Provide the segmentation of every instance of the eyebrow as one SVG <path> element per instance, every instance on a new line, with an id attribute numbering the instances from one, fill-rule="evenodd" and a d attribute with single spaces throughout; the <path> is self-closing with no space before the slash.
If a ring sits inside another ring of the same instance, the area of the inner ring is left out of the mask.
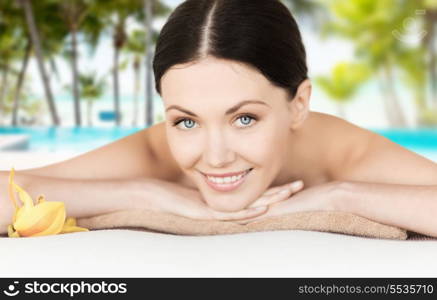
<path id="1" fill-rule="evenodd" d="M 228 115 L 233 113 L 237 111 L 243 106 L 249 104 L 260 104 L 265 105 L 271 107 L 266 103 L 265 102 L 258 100 L 245 100 L 240 102 L 234 106 L 228 109 L 225 113 L 225 115 Z M 165 110 L 166 112 L 172 109 L 176 109 L 181 111 L 185 113 L 194 117 L 198 117 L 197 115 L 192 112 L 185 109 L 180 106 L 176 105 L 171 105 Z"/>

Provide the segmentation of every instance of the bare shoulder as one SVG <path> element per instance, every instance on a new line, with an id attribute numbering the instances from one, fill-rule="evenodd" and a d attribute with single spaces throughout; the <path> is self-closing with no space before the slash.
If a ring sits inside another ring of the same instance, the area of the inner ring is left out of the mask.
<path id="1" fill-rule="evenodd" d="M 316 112 L 312 112 L 314 123 L 318 125 L 314 126 L 320 133 L 322 146 L 320 150 L 325 158 L 325 164 L 326 172 L 331 180 L 335 180 L 342 177 L 342 173 L 349 165 L 353 164 L 364 155 L 367 153 L 371 144 L 377 135 L 371 131 L 360 127 L 344 119 L 328 114 Z"/>
<path id="2" fill-rule="evenodd" d="M 330 115 L 329 119 L 338 126 L 338 137 L 346 141 L 338 148 L 339 152 L 331 161 L 330 170 L 333 180 L 346 181 L 358 181 L 379 183 L 416 185 L 437 185 L 437 163 L 404 147 L 377 133 L 359 127 L 339 118 Z M 335 133 L 331 136 L 334 137 Z"/>
<path id="3" fill-rule="evenodd" d="M 368 153 L 371 142 L 376 138 L 376 134 L 369 130 L 360 127 L 344 119 L 328 114 L 316 112 L 312 112 L 312 117 L 316 125 L 315 127 L 319 134 L 321 145 L 320 149 L 321 153 L 324 157 L 324 167 L 328 180 L 341 180 L 346 178 L 346 171 L 349 166 L 353 165 L 367 153 Z"/>

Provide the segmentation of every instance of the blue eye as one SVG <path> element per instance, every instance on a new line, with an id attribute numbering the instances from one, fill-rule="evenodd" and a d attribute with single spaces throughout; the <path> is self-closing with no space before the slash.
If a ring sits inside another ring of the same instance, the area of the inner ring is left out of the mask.
<path id="1" fill-rule="evenodd" d="M 178 125 L 182 123 L 183 124 L 187 127 L 186 128 L 182 128 L 180 129 L 187 130 L 185 129 L 190 129 L 192 128 L 192 124 L 191 126 L 190 123 L 194 123 L 194 121 L 188 118 L 182 118 L 180 119 L 179 119 L 173 122 L 172 125 L 174 127 L 178 127 Z"/>
<path id="2" fill-rule="evenodd" d="M 189 129 L 193 128 L 192 125 L 191 126 L 187 124 L 195 124 L 194 123 L 194 121 L 190 119 L 186 118 L 187 119 L 183 119 L 178 122 L 178 124 L 181 123 L 183 123 L 185 126 L 188 125 L 187 128 Z"/>
<path id="3" fill-rule="evenodd" d="M 249 125 L 250 123 L 254 118 L 250 116 L 246 115 L 243 115 L 239 117 L 240 118 L 237 118 L 243 122 L 241 123 L 245 125 Z M 247 120 L 245 121 L 242 120 Z"/>
<path id="4" fill-rule="evenodd" d="M 180 123 L 184 124 L 185 128 L 180 128 L 184 130 L 190 129 L 194 128 L 192 127 L 195 122 L 191 119 L 187 118 L 182 118 L 173 122 L 172 126 L 177 127 Z M 250 122 L 253 120 L 258 120 L 256 117 L 246 114 L 242 115 L 240 115 L 237 119 L 237 120 L 241 120 L 241 123 L 245 126 L 240 126 L 243 128 L 251 127 Z"/>

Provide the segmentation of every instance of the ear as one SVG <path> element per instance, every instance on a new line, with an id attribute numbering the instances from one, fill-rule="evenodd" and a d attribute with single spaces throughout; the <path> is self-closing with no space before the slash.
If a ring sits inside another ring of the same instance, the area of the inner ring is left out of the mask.
<path id="1" fill-rule="evenodd" d="M 311 83 L 309 79 L 305 79 L 298 87 L 296 94 L 292 101 L 288 103 L 289 107 L 289 111 L 291 112 L 291 123 L 290 125 L 291 129 L 296 129 L 300 127 L 304 122 L 308 116 L 309 112 L 309 104 L 312 88 Z"/>

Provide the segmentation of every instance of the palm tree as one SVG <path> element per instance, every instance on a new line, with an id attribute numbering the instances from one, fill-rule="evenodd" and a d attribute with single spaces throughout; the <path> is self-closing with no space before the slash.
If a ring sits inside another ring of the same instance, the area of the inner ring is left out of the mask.
<path id="1" fill-rule="evenodd" d="M 92 9 L 103 19 L 105 23 L 109 24 L 112 32 L 113 45 L 114 49 L 113 60 L 113 70 L 112 68 L 113 77 L 114 110 L 116 114 L 116 125 L 119 126 L 121 121 L 120 99 L 119 94 L 119 65 L 120 51 L 127 41 L 126 24 L 129 18 L 133 16 L 138 16 L 141 10 L 141 0 L 120 0 L 116 1 L 96 0 Z"/>
<path id="2" fill-rule="evenodd" d="M 134 73 L 134 82 L 133 93 L 134 97 L 133 102 L 133 115 L 132 126 L 138 126 L 139 101 L 140 79 L 141 67 L 143 63 L 143 59 L 146 46 L 146 35 L 144 31 L 140 30 L 134 30 L 129 37 L 125 48 L 126 52 L 132 56 L 132 65 Z"/>
<path id="3" fill-rule="evenodd" d="M 88 126 L 92 126 L 92 116 L 93 104 L 96 100 L 100 99 L 103 93 L 105 87 L 105 83 L 103 78 L 98 79 L 95 73 L 88 74 L 82 74 L 79 76 L 80 90 L 80 96 L 87 101 L 87 120 Z"/>
<path id="4" fill-rule="evenodd" d="M 21 15 L 22 14 L 21 10 L 17 8 L 14 2 L 10 1 L 5 1 L 0 3 L 0 68 L 1 72 L 0 101 L 0 114 L 5 111 L 4 103 L 6 95 L 10 98 L 13 93 L 15 93 L 15 101 L 14 106 L 19 103 L 17 93 L 19 93 L 22 76 L 22 72 L 20 72 L 15 89 L 12 88 L 13 84 L 10 82 L 18 72 L 14 67 L 15 63 L 24 57 L 25 62 L 29 55 L 30 49 L 30 43 L 27 35 L 24 30 Z"/>
<path id="5" fill-rule="evenodd" d="M 25 21 L 22 16 L 22 10 L 12 1 L 5 1 L 0 4 L 0 11 L 2 12 L 0 16 L 0 31 L 2 34 L 0 45 L 0 56 L 4 60 L 11 56 L 5 51 L 13 51 L 17 61 L 22 59 L 22 63 L 13 92 L 11 92 L 11 99 L 13 99 L 12 108 L 12 126 L 17 126 L 18 109 L 19 107 L 21 96 L 21 91 L 29 60 L 32 50 L 32 44 L 30 38 L 25 29 Z M 14 40 L 13 44 L 8 45 L 8 41 L 4 39 L 6 33 L 13 33 L 12 35 Z M 6 88 L 6 84 L 5 87 L 0 94 L 2 94 L 1 98 L 3 99 Z M 12 86 L 8 84 L 7 86 Z"/>
<path id="6" fill-rule="evenodd" d="M 16 46 L 16 40 L 11 31 L 6 28 L 4 24 L 0 24 L 0 70 L 1 74 L 0 87 L 0 113 L 2 113 L 4 109 L 4 101 L 6 94 L 8 90 L 10 74 L 12 70 L 12 63 L 16 58 L 16 52 L 13 50 Z M 0 122 L 2 119 L 0 114 L 0 116 Z"/>
<path id="7" fill-rule="evenodd" d="M 362 62 L 372 67 L 374 73 L 378 74 L 381 78 L 380 82 L 383 95 L 384 105 L 388 120 L 390 125 L 400 127 L 406 126 L 406 119 L 400 104 L 395 85 L 394 69 L 397 56 L 401 53 L 406 46 L 399 40 L 394 37 L 392 32 L 394 28 L 399 28 L 403 22 L 408 16 L 412 5 L 410 1 L 406 1 L 402 7 L 399 6 L 399 1 L 395 0 L 378 1 L 368 0 L 329 0 L 329 7 L 337 19 L 329 23 L 325 28 L 324 33 L 333 33 L 352 40 L 354 44 L 357 55 Z"/>
<path id="8" fill-rule="evenodd" d="M 132 126 L 138 126 L 139 101 L 140 81 L 141 67 L 144 61 L 144 54 L 147 48 L 146 59 L 149 55 L 149 53 L 153 52 L 152 46 L 147 46 L 151 43 L 152 45 L 156 44 L 159 34 L 158 32 L 153 32 L 152 42 L 147 42 L 147 34 L 142 30 L 135 30 L 129 37 L 125 49 L 126 52 L 132 56 L 132 65 L 134 72 L 134 85 L 133 92 L 134 96 L 133 111 L 133 119 Z M 152 80 L 151 66 L 147 69 L 146 78 L 146 86 L 149 86 L 146 90 L 146 103 L 151 104 L 153 99 L 152 97 L 153 87 L 151 82 Z M 149 127 L 153 122 L 153 109 L 152 105 L 149 105 L 145 115 L 147 115 L 146 122 Z M 147 123 L 147 120 L 152 123 Z"/>
<path id="9" fill-rule="evenodd" d="M 154 16 L 163 16 L 168 15 L 171 11 L 171 9 L 158 0 L 144 0 L 143 6 L 144 10 L 144 15 L 139 17 L 143 17 L 146 31 L 146 47 L 145 51 L 146 59 L 146 103 L 146 110 L 145 114 L 146 118 L 145 122 L 147 127 L 149 127 L 154 124 L 153 103 L 153 82 L 152 78 L 153 74 L 152 69 L 152 60 L 154 53 L 154 49 L 153 45 L 155 45 L 157 40 L 158 34 L 153 31 L 152 24 Z"/>
<path id="10" fill-rule="evenodd" d="M 43 57 L 43 50 L 41 45 L 41 41 L 37 26 L 34 17 L 31 0 L 18 0 L 20 4 L 24 11 L 28 29 L 30 33 L 31 40 L 34 47 L 38 65 L 47 100 L 51 115 L 53 124 L 57 127 L 60 123 L 55 103 L 53 97 L 52 92 L 46 70 L 45 69 Z"/>
<path id="11" fill-rule="evenodd" d="M 112 68 L 113 78 L 114 110 L 116 114 L 116 126 L 120 125 L 121 119 L 119 89 L 119 69 L 120 51 L 127 44 L 128 36 L 126 29 L 127 24 L 129 20 L 146 21 L 146 14 L 143 8 L 143 4 L 154 4 L 149 19 L 150 23 L 152 20 L 152 16 L 157 15 L 161 16 L 170 13 L 170 8 L 163 4 L 158 0 L 121 0 L 115 1 L 95 0 L 95 11 L 99 16 L 102 21 L 110 25 L 113 41 L 114 52 L 113 59 L 113 70 Z M 148 32 L 152 33 L 151 26 L 145 28 L 151 30 L 146 32 L 146 40 L 147 38 Z M 151 69 L 150 63 L 147 63 L 146 72 Z M 150 93 L 151 88 L 147 87 L 145 92 Z M 148 97 L 148 103 L 152 103 L 151 96 L 150 99 Z M 148 39 L 145 44 L 150 45 Z M 146 48 L 147 55 L 151 55 Z M 146 59 L 147 61 L 151 59 Z"/>
<path id="12" fill-rule="evenodd" d="M 41 120 L 37 119 L 42 115 L 43 109 L 43 101 L 39 99 L 35 99 L 29 97 L 30 95 L 24 90 L 29 90 L 28 85 L 20 94 L 20 112 L 24 115 L 22 115 L 20 120 L 20 124 L 31 125 Z M 5 100 L 2 112 L 6 117 L 13 113 L 14 109 L 16 93 L 16 89 L 8 89 L 5 96 L 4 100 Z M 22 84 L 25 84 L 24 80 Z"/>
<path id="13" fill-rule="evenodd" d="M 424 17 L 425 29 L 426 34 L 422 40 L 422 47 L 426 49 L 429 57 L 427 67 L 431 88 L 431 93 L 432 101 L 434 105 L 433 109 L 437 110 L 437 52 L 436 41 L 437 29 L 436 31 L 437 23 L 437 1 L 423 0 L 413 2 L 417 2 L 417 9 L 424 9 L 425 11 Z"/>
<path id="14" fill-rule="evenodd" d="M 20 101 L 21 96 L 21 92 L 25 75 L 27 71 L 28 64 L 32 49 L 32 45 L 29 38 L 26 38 L 26 42 L 24 58 L 23 57 L 22 66 L 20 72 L 18 76 L 16 85 L 14 98 L 13 103 L 12 122 L 11 126 L 17 126 L 18 124 L 18 112 Z"/>
<path id="15" fill-rule="evenodd" d="M 86 16 L 88 11 L 88 3 L 84 0 L 77 0 L 73 1 L 69 0 L 63 0 L 60 4 L 60 12 L 65 18 L 70 33 L 71 39 L 70 57 L 72 74 L 74 107 L 75 121 L 76 126 L 81 126 L 81 110 L 80 105 L 79 84 L 78 80 L 79 74 L 77 63 L 78 58 L 77 41 L 77 35 L 78 31 Z"/>
<path id="16" fill-rule="evenodd" d="M 152 51 L 154 51 L 152 47 L 152 38 L 153 30 L 152 26 L 153 14 L 153 1 L 148 0 L 144 0 L 143 7 L 144 7 L 145 23 L 145 27 L 147 34 L 146 39 L 146 43 L 147 47 L 145 48 L 146 54 L 146 110 L 145 114 L 146 118 L 146 126 L 149 127 L 154 123 L 153 116 L 154 118 L 153 110 L 153 101 L 152 78 L 152 58 L 153 54 Z"/>
<path id="17" fill-rule="evenodd" d="M 346 119 L 346 115 L 344 111 L 344 104 L 352 100 L 352 98 L 355 94 L 360 86 L 370 77 L 370 70 L 365 65 L 349 63 L 338 63 L 333 69 L 331 74 L 328 76 L 320 76 L 316 77 L 316 82 L 322 89 L 327 94 L 337 103 L 339 114 L 342 118 Z"/>

